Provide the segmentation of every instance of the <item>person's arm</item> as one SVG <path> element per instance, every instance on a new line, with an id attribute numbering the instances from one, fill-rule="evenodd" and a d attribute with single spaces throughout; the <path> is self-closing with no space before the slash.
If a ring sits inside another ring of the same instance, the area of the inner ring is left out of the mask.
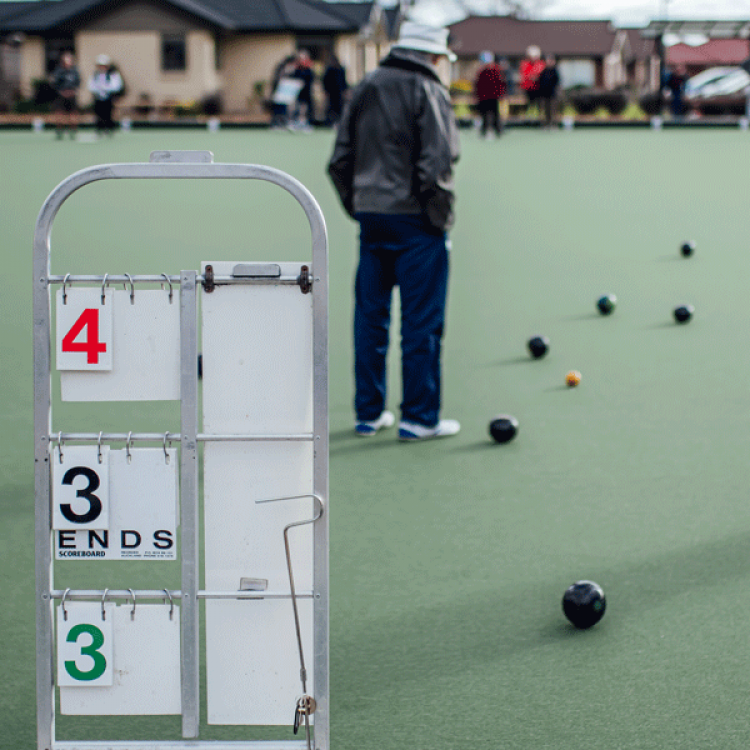
<path id="1" fill-rule="evenodd" d="M 353 203 L 353 188 L 355 155 L 354 130 L 359 90 L 357 89 L 352 99 L 345 108 L 339 126 L 332 156 L 328 165 L 328 172 L 345 210 L 352 217 L 354 212 Z"/>
<path id="2" fill-rule="evenodd" d="M 448 96 L 440 87 L 427 85 L 422 88 L 422 105 L 419 110 L 416 123 L 419 136 L 419 150 L 415 166 L 416 187 L 420 204 L 430 224 L 439 231 L 445 231 L 452 222 L 454 200 L 452 166 L 459 157 L 458 131 Z"/>

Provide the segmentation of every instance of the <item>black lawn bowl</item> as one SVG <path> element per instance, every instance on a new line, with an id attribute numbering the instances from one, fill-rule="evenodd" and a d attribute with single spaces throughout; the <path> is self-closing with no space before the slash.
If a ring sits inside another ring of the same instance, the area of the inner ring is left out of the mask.
<path id="1" fill-rule="evenodd" d="M 510 415 L 499 415 L 490 422 L 489 428 L 489 432 L 493 440 L 497 443 L 506 443 L 512 440 L 517 434 L 519 424 L 517 419 Z"/>
<path id="2" fill-rule="evenodd" d="M 562 605 L 565 616 L 576 628 L 587 629 L 599 622 L 605 613 L 606 607 L 606 599 L 602 588 L 592 581 L 582 580 L 573 584 L 565 591 L 562 601 Z"/>
<path id="3" fill-rule="evenodd" d="M 527 346 L 531 355 L 535 359 L 539 359 L 544 357 L 549 351 L 549 339 L 544 336 L 534 336 L 527 342 Z"/>
<path id="4" fill-rule="evenodd" d="M 695 242 L 686 242 L 681 245 L 680 251 L 683 257 L 689 257 L 693 255 L 695 251 Z"/>
<path id="5" fill-rule="evenodd" d="M 677 322 L 682 324 L 687 323 L 691 319 L 694 312 L 694 307 L 691 305 L 684 305 L 676 308 L 673 312 L 674 317 Z"/>
<path id="6" fill-rule="evenodd" d="M 597 308 L 601 315 L 610 315 L 614 311 L 616 304 L 616 297 L 612 294 L 601 296 L 597 301 Z"/>

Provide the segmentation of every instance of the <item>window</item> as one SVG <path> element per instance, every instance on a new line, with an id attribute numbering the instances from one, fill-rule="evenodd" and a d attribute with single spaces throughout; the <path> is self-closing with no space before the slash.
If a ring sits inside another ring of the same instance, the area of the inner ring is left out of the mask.
<path id="1" fill-rule="evenodd" d="M 161 55 L 161 66 L 163 71 L 185 71 L 187 66 L 186 63 L 186 40 L 184 34 L 165 34 L 162 36 Z"/>

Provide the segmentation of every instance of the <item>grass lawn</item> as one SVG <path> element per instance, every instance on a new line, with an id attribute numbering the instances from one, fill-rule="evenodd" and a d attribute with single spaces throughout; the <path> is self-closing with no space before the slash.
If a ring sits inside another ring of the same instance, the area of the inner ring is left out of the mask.
<path id="1" fill-rule="evenodd" d="M 366 441 L 353 437 L 351 322 L 357 227 L 344 216 L 324 172 L 333 134 L 321 131 L 308 135 L 259 131 L 136 131 L 97 143 L 56 142 L 51 133 L 0 132 L 0 239 L 6 275 L 0 309 L 4 396 L 0 440 L 0 570 L 3 576 L 0 654 L 7 675 L 0 685 L 0 749 L 35 746 L 31 243 L 35 218 L 47 194 L 70 173 L 97 163 L 143 161 L 156 149 L 211 149 L 217 161 L 267 164 L 293 174 L 315 194 L 327 219 L 330 243 L 331 696 L 332 748 L 576 749 L 587 743 L 604 748 L 746 748 L 750 745 L 750 653 L 745 635 L 750 614 L 750 507 L 748 497 L 750 330 L 747 177 L 750 167 L 746 132 L 611 130 L 553 133 L 515 130 L 491 144 L 463 133 L 444 363 L 444 416 L 460 419 L 464 430 L 453 440 L 402 446 L 389 433 Z M 125 181 L 91 185 L 69 199 L 56 220 L 52 238 L 52 273 L 176 273 L 211 260 L 305 260 L 310 256 L 306 218 L 289 196 L 269 184 Z M 180 423 L 175 405 L 98 407 L 55 402 L 55 424 L 72 431 L 122 427 L 155 431 Z M 580 577 L 597 580 L 608 595 L 607 615 L 592 631 L 575 632 L 563 618 L 559 601 L 566 586 Z M 115 721 L 111 732 L 129 739 L 171 735 L 180 722 L 173 719 Z M 487 435 L 488 421 L 499 411 L 514 414 L 521 423 L 516 441 L 495 447 Z M 524 345 L 536 333 L 551 339 L 549 356 L 532 362 Z M 129 581 L 148 580 L 149 564 L 122 564 L 113 574 Z M 675 326 L 670 311 L 686 301 L 697 307 L 694 321 Z M 618 295 L 617 311 L 604 319 L 594 303 L 605 292 Z M 390 406 L 399 409 L 399 361 L 392 356 Z M 58 578 L 96 581 L 92 573 L 61 563 Z M 59 736 L 81 737 L 78 721 L 63 717 Z M 688 238 L 696 241 L 695 257 L 682 259 L 678 247 Z M 205 737 L 242 737 L 236 729 L 209 728 Z M 563 385 L 570 368 L 584 374 L 577 390 Z M 81 725 L 108 736 L 99 719 Z"/>

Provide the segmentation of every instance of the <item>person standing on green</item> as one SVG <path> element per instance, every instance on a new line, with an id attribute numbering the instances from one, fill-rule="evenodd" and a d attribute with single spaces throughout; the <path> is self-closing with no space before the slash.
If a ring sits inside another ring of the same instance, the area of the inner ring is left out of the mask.
<path id="1" fill-rule="evenodd" d="M 72 52 L 66 51 L 61 56 L 58 66 L 53 73 L 52 86 L 58 96 L 54 104 L 56 115 L 56 139 L 63 139 L 64 128 L 68 130 L 71 138 L 75 138 L 79 120 L 78 107 L 76 97 L 81 81 Z"/>
<path id="2" fill-rule="evenodd" d="M 448 283 L 449 250 L 448 231 L 453 221 L 453 165 L 459 154 L 458 133 L 448 93 L 435 68 L 441 57 L 455 58 L 447 47 L 448 30 L 405 21 L 401 26 L 399 39 L 383 62 L 356 87 L 342 117 L 328 171 L 346 212 L 360 223 L 360 256 L 355 285 L 355 433 L 366 438 L 395 423 L 395 416 L 386 409 L 386 361 L 389 339 L 391 301 L 394 286 L 399 286 L 401 306 L 402 398 L 398 438 L 404 442 L 456 435 L 461 428 L 457 420 L 441 419 L 441 351 Z"/>

